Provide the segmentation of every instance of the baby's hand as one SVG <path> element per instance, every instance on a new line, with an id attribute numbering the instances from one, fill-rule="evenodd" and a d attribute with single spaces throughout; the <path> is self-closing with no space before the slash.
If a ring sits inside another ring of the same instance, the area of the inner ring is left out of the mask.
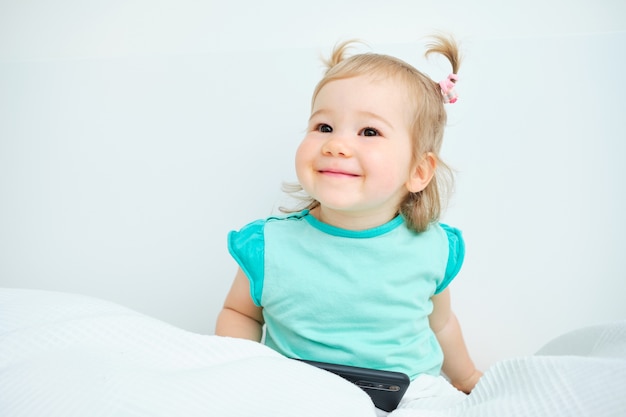
<path id="1" fill-rule="evenodd" d="M 480 370 L 475 369 L 473 373 L 468 377 L 462 380 L 458 381 L 451 381 L 453 386 L 463 392 L 469 394 L 475 386 L 483 374 Z"/>

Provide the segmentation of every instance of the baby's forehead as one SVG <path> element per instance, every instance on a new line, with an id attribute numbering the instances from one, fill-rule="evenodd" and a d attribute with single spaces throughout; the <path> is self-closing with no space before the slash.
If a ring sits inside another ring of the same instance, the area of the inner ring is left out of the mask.
<path id="1" fill-rule="evenodd" d="M 386 74 L 362 74 L 355 76 L 331 80 L 322 86 L 312 103 L 311 112 L 311 119 L 318 115 L 347 114 L 376 115 L 387 121 L 394 120 L 393 125 L 412 122 L 414 107 L 408 91 L 397 78 Z"/>
<path id="2" fill-rule="evenodd" d="M 419 79 L 419 72 L 404 62 L 391 59 L 386 56 L 366 54 L 351 58 L 338 64 L 325 74 L 316 87 L 312 96 L 311 109 L 315 107 L 319 94 L 324 91 L 323 96 L 328 94 L 327 86 L 334 86 L 341 89 L 340 84 L 356 84 L 353 89 L 349 89 L 344 93 L 351 94 L 356 89 L 367 89 L 370 85 L 377 89 L 381 86 L 385 89 L 392 91 L 397 91 L 397 98 L 405 103 L 408 111 L 415 111 L 416 95 L 423 94 L 424 82 Z M 362 82 L 356 83 L 351 82 L 357 79 Z"/>

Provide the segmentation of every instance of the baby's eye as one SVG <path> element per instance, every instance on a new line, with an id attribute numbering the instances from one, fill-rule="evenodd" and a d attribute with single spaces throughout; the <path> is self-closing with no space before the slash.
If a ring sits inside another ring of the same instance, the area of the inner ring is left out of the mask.
<path id="1" fill-rule="evenodd" d="M 360 133 L 361 135 L 366 136 L 378 136 L 380 135 L 379 131 L 373 128 L 364 128 Z"/>
<path id="2" fill-rule="evenodd" d="M 332 127 L 326 124 L 321 124 L 317 126 L 317 131 L 321 132 L 322 133 L 330 133 L 333 131 Z"/>

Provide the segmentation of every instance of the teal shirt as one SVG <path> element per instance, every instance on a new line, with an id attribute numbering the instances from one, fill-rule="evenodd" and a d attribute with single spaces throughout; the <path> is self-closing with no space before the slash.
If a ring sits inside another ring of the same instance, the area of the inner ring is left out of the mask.
<path id="1" fill-rule="evenodd" d="M 266 327 L 266 345 L 289 357 L 403 372 L 413 379 L 422 373 L 439 375 L 443 359 L 442 351 L 429 325 L 428 317 L 432 310 L 431 297 L 445 289 L 460 269 L 464 254 L 463 240 L 458 230 L 442 224 L 433 224 L 426 231 L 419 233 L 409 230 L 401 215 L 376 228 L 360 231 L 342 229 L 320 222 L 306 210 L 299 213 L 256 221 L 228 235 L 229 250 L 249 279 L 252 301 L 262 307 Z"/>

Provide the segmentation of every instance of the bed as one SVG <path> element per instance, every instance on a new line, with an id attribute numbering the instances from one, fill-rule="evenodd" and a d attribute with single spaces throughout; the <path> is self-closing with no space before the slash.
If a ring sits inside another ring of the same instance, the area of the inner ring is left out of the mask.
<path id="1" fill-rule="evenodd" d="M 20 289 L 0 289 L 0 415 L 37 417 L 224 416 L 321 417 L 374 417 L 376 413 L 368 396 L 356 386 L 334 375 L 283 357 L 262 345 L 254 342 L 188 332 L 114 303 L 90 297 L 67 293 Z M 420 411 L 399 408 L 390 417 L 497 416 L 626 417 L 626 395 L 622 393 L 626 380 L 626 325 L 625 321 L 583 328 L 555 338 L 534 355 L 505 360 L 490 367 L 473 392 L 459 405 L 445 409 Z"/>

